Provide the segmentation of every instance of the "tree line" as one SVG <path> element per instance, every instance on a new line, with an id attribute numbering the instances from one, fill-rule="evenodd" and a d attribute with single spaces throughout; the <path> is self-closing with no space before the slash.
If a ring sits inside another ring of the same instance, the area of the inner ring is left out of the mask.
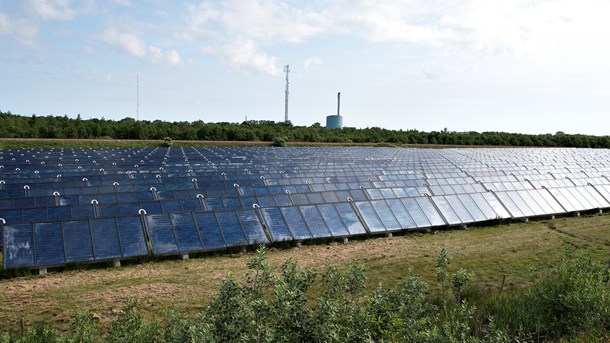
<path id="1" fill-rule="evenodd" d="M 251 120 L 240 123 L 221 122 L 213 123 L 200 120 L 189 122 L 184 121 L 178 122 L 136 120 L 132 118 L 126 118 L 119 120 L 110 120 L 102 118 L 82 119 L 79 114 L 76 119 L 65 116 L 24 116 L 0 111 L 0 138 L 47 138 L 70 139 L 132 139 L 141 140 L 150 139 L 155 140 L 170 137 L 176 140 L 245 141 L 273 141 L 279 138 L 291 142 L 352 143 L 430 144 L 457 145 L 567 147 L 596 148 L 610 148 L 610 136 L 597 136 L 557 132 L 553 134 L 526 134 L 499 132 L 449 132 L 445 130 L 427 132 L 415 130 L 392 130 L 376 127 L 372 127 L 360 129 L 347 127 L 342 129 L 328 129 L 318 123 L 308 126 L 297 126 L 289 122 L 255 121 Z"/>

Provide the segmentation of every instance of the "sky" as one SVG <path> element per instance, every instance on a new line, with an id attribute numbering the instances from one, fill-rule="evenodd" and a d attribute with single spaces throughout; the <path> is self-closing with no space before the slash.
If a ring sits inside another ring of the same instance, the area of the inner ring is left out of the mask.
<path id="1" fill-rule="evenodd" d="M 561 132 L 600 135 L 610 135 L 610 0 L 357 0 L 227 0 L 203 1 L 150 0 L 0 0 L 0 110 L 25 115 L 66 115 L 70 117 L 118 119 L 129 117 L 145 120 L 231 122 L 250 120 L 284 121 L 285 65 L 290 65 L 289 119 L 296 125 L 325 124 L 327 115 L 337 114 L 337 93 L 341 91 L 341 112 L 345 126 L 428 131 L 495 131 L 538 134 Z"/>

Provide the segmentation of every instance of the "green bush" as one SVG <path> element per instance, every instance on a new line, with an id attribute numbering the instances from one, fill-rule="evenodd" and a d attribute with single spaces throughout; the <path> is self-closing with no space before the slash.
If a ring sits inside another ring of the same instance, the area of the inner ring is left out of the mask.
<path id="1" fill-rule="evenodd" d="M 286 147 L 287 145 L 286 140 L 283 138 L 281 138 L 277 137 L 279 138 L 274 138 L 272 145 L 274 147 Z"/>
<path id="2" fill-rule="evenodd" d="M 556 338 L 584 333 L 597 337 L 610 332 L 610 269 L 594 262 L 589 254 L 576 251 L 573 247 L 566 247 L 566 251 L 557 262 L 548 269 L 534 284 L 527 296 L 529 311 L 533 317 L 531 323 L 536 325 L 536 330 L 550 338 Z"/>
<path id="3" fill-rule="evenodd" d="M 0 335 L 0 343 L 53 342 L 172 342 L 440 342 L 505 342 L 577 340 L 604 340 L 610 331 L 610 273 L 608 268 L 594 263 L 589 256 L 569 250 L 545 272 L 538 275 L 530 291 L 515 294 L 495 293 L 476 307 L 462 294 L 472 278 L 472 272 L 460 269 L 452 275 L 454 302 L 442 296 L 442 308 L 431 301 L 429 285 L 409 272 L 398 286 L 387 288 L 379 285 L 369 293 L 365 293 L 367 280 L 364 267 L 351 264 L 344 268 L 328 264 L 321 273 L 309 268 L 301 269 L 295 261 L 287 260 L 276 269 L 267 259 L 267 249 L 262 246 L 248 264 L 248 271 L 241 279 L 231 274 L 222 284 L 211 302 L 199 315 L 186 319 L 174 312 L 166 312 L 158 318 L 146 321 L 139 311 L 137 301 L 129 301 L 122 314 L 113 321 L 107 333 L 102 336 L 97 330 L 97 324 L 91 315 L 83 314 L 74 319 L 72 332 L 63 336 L 54 330 L 40 326 L 19 335 Z M 439 283 L 443 285 L 448 276 L 446 269 L 451 260 L 446 249 L 440 250 L 436 266 Z"/>

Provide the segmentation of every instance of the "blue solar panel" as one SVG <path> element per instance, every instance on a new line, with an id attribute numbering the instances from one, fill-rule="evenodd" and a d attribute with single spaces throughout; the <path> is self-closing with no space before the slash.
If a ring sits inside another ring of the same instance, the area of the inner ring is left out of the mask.
<path id="1" fill-rule="evenodd" d="M 439 226 L 446 225 L 446 223 L 432 203 L 429 197 L 416 197 L 415 200 L 423 212 L 430 223 L 431 226 Z M 406 199 L 402 199 L 404 204 L 404 202 Z"/>
<path id="2" fill-rule="evenodd" d="M 224 209 L 224 205 L 221 198 L 204 198 L 204 201 L 206 210 L 222 210 Z"/>
<path id="3" fill-rule="evenodd" d="M 416 228 L 417 226 L 415 222 L 403 204 L 399 199 L 390 199 L 386 201 L 390 209 L 396 218 L 400 226 L 405 229 Z"/>
<path id="4" fill-rule="evenodd" d="M 10 269 L 26 267 L 32 267 L 34 264 L 34 258 L 33 249 L 34 245 L 33 224 L 20 224 L 10 225 L 4 225 L 3 235 L 4 239 L 3 258 L 4 269 Z"/>
<path id="5" fill-rule="evenodd" d="M 360 202 L 354 202 L 359 212 L 361 217 L 365 222 L 369 232 L 373 233 L 380 232 L 385 232 L 386 229 L 372 205 L 370 201 L 364 201 Z"/>
<path id="6" fill-rule="evenodd" d="M 376 200 L 371 202 L 371 204 L 377 213 L 382 222 L 384 227 L 389 231 L 402 229 L 398 221 L 387 204 L 384 200 Z"/>
<path id="7" fill-rule="evenodd" d="M 34 252 L 34 262 L 35 266 L 48 266 L 61 265 L 65 263 L 64 248 L 63 241 L 62 226 L 61 222 L 50 222 L 48 223 L 38 223 L 34 224 L 34 235 L 35 239 Z"/>
<path id="8" fill-rule="evenodd" d="M 248 241 L 245 236 L 238 218 L 235 211 L 223 211 L 219 212 L 215 212 L 217 219 L 224 236 L 225 242 L 227 246 L 240 246 L 247 245 Z"/>
<path id="9" fill-rule="evenodd" d="M 275 208 L 262 208 L 261 211 L 270 233 L 274 242 L 280 241 L 293 240 L 294 238 L 292 235 L 284 218 L 284 216 L 279 208 L 273 207 Z"/>
<path id="10" fill-rule="evenodd" d="M 114 218 L 106 218 L 100 219 L 90 220 L 91 231 L 92 235 L 94 254 L 96 260 L 103 260 L 120 258 L 122 254 L 116 222 Z"/>
<path id="11" fill-rule="evenodd" d="M 244 234 L 246 235 L 247 240 L 249 245 L 259 244 L 263 244 L 270 243 L 265 233 L 258 216 L 255 210 L 249 209 L 245 209 L 243 210 L 238 210 L 237 215 L 242 226 Z"/>
<path id="12" fill-rule="evenodd" d="M 259 206 L 264 208 L 269 207 L 275 207 L 276 205 L 276 203 L 274 197 L 270 195 L 266 196 L 257 196 L 256 199 L 257 203 Z"/>
<path id="13" fill-rule="evenodd" d="M 71 217 L 70 207 L 68 206 L 59 206 L 57 207 L 49 207 L 47 211 L 49 221 L 57 221 L 70 219 Z"/>
<path id="14" fill-rule="evenodd" d="M 182 206 L 185 212 L 195 212 L 202 211 L 203 209 L 199 200 L 197 199 L 183 199 L 185 200 L 181 200 Z"/>
<path id="15" fill-rule="evenodd" d="M 47 220 L 47 208 L 45 207 L 40 207 L 36 208 L 27 208 L 23 209 L 23 217 L 25 221 L 32 222 L 42 222 Z"/>
<path id="16" fill-rule="evenodd" d="M 309 229 L 298 207 L 284 207 L 280 208 L 285 220 L 288 227 L 292 233 L 294 239 L 300 240 L 309 239 L 313 238 L 312 234 Z"/>
<path id="17" fill-rule="evenodd" d="M 159 201 L 151 201 L 147 202 L 144 202 L 140 203 L 141 208 L 145 210 L 147 214 L 158 214 L 163 213 L 163 210 Z"/>
<path id="18" fill-rule="evenodd" d="M 290 196 L 292 200 L 292 204 L 293 203 L 296 205 L 306 205 L 310 203 L 309 200 L 309 199 L 306 194 L 297 193 L 295 194 L 291 194 Z"/>
<path id="19" fill-rule="evenodd" d="M 239 198 L 224 198 L 223 200 L 223 204 L 224 208 L 229 209 L 238 209 L 242 208 L 242 205 Z"/>
<path id="20" fill-rule="evenodd" d="M 314 238 L 324 238 L 332 236 L 317 207 L 313 205 L 309 205 L 307 206 L 300 206 L 300 209 L 307 224 Z"/>
<path id="21" fill-rule="evenodd" d="M 89 220 L 83 220 L 81 221 L 68 221 L 64 222 L 64 238 L 66 262 L 70 263 L 92 261 L 94 260 L 94 255 L 92 239 Z"/>
<path id="22" fill-rule="evenodd" d="M 9 209 L 14 207 L 14 203 L 13 198 L 9 198 L 4 195 L 0 194 L 0 209 Z"/>
<path id="23" fill-rule="evenodd" d="M 325 202 L 324 198 L 322 197 L 321 193 L 307 193 L 307 197 L 309 201 L 310 204 L 320 204 Z"/>
<path id="24" fill-rule="evenodd" d="M 150 234 L 153 253 L 157 255 L 161 255 L 177 253 L 179 251 L 175 235 L 168 214 L 154 214 L 146 216 L 147 224 Z"/>
<path id="25" fill-rule="evenodd" d="M 120 217 L 116 219 L 120 237 L 121 249 L 123 253 L 123 257 L 143 256 L 148 255 L 148 248 L 140 216 L 135 216 L 133 217 Z"/>
<path id="26" fill-rule="evenodd" d="M 90 205 L 82 205 L 70 206 L 71 211 L 71 215 L 70 219 L 86 219 L 94 217 L 93 208 L 93 206 L 89 204 Z"/>
<path id="27" fill-rule="evenodd" d="M 345 224 L 342 220 L 337 211 L 334 204 L 322 204 L 317 206 L 332 235 L 336 237 L 340 237 L 349 236 L 350 234 Z"/>
<path id="28" fill-rule="evenodd" d="M 200 236 L 202 238 L 203 244 L 204 249 L 211 250 L 225 248 L 225 244 L 223 235 L 221 231 L 216 217 L 213 212 L 205 212 L 203 213 L 194 213 L 194 217 L 199 230 Z"/>
<path id="29" fill-rule="evenodd" d="M 11 225 L 14 223 L 23 223 L 23 211 L 20 207 L 16 209 L 12 209 L 2 210 L 2 217 L 6 220 L 7 224 Z"/>
<path id="30" fill-rule="evenodd" d="M 126 216 L 137 215 L 142 207 L 141 207 L 140 203 L 121 203 L 120 205 L 119 203 L 120 210 L 122 215 Z"/>
<path id="31" fill-rule="evenodd" d="M 34 198 L 15 198 L 14 201 L 14 206 L 17 208 L 33 207 L 35 206 L 35 202 Z"/>
<path id="32" fill-rule="evenodd" d="M 351 204 L 347 203 L 337 203 L 335 205 L 337 209 L 340 216 L 345 224 L 348 231 L 353 235 L 365 234 L 366 230 L 361 222 L 358 217 Z"/>
<path id="33" fill-rule="evenodd" d="M 171 221 L 174 227 L 178 247 L 181 252 L 198 251 L 203 250 L 203 245 L 196 225 L 192 214 L 188 213 L 189 214 L 170 214 Z"/>

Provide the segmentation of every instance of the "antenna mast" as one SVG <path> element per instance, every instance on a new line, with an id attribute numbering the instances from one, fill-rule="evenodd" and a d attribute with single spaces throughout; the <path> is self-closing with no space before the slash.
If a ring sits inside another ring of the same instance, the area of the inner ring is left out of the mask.
<path id="1" fill-rule="evenodd" d="M 139 121 L 139 72 L 137 75 L 137 112 L 137 116 L 136 120 Z"/>
<path id="2" fill-rule="evenodd" d="M 289 86 L 289 74 L 290 70 L 289 69 L 289 65 L 285 65 L 283 70 L 286 74 L 286 79 L 285 98 L 285 122 L 287 122 L 289 121 L 288 116 L 288 106 Z"/>

